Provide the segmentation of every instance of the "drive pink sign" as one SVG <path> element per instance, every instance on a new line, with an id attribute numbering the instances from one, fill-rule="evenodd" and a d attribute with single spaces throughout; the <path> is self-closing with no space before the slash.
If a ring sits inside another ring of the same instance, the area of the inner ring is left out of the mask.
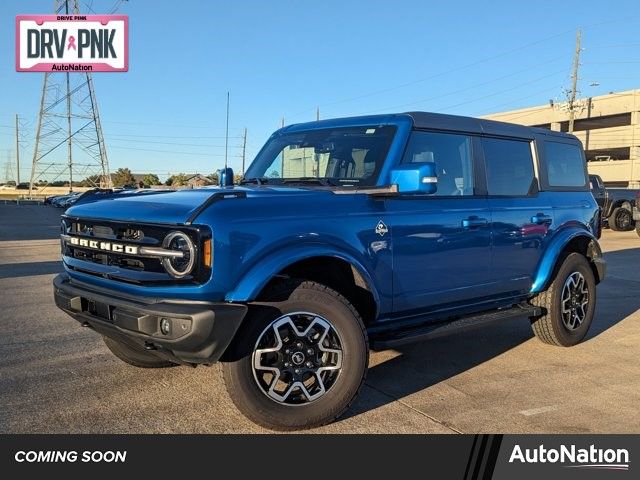
<path id="1" fill-rule="evenodd" d="M 18 15 L 16 19 L 16 70 L 24 72 L 81 72 L 85 71 L 98 72 L 128 72 L 128 16 L 124 15 Z"/>

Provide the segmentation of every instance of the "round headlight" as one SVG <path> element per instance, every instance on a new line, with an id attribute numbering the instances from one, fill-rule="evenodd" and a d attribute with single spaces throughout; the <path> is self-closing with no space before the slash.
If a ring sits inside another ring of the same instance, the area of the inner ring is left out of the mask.
<path id="1" fill-rule="evenodd" d="M 192 241 L 189 236 L 182 232 L 178 231 L 171 231 L 165 238 L 162 245 L 165 249 L 177 251 L 184 253 L 181 257 L 169 257 L 163 258 L 162 262 L 164 267 L 171 276 L 178 278 L 183 277 L 189 274 L 193 268 L 195 261 L 195 248 Z"/>

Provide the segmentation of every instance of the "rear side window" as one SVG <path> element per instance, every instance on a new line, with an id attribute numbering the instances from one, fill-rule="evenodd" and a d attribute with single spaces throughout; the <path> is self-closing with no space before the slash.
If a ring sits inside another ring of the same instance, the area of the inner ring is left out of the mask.
<path id="1" fill-rule="evenodd" d="M 587 183 L 584 159 L 580 148 L 576 145 L 549 141 L 544 141 L 544 150 L 547 167 L 548 183 L 550 187 L 584 187 Z"/>
<path id="2" fill-rule="evenodd" d="M 486 167 L 487 183 L 488 194 L 500 196 L 524 196 L 530 193 L 534 178 L 533 161 L 530 142 L 524 141 L 488 138 L 483 138 L 482 141 Z"/>

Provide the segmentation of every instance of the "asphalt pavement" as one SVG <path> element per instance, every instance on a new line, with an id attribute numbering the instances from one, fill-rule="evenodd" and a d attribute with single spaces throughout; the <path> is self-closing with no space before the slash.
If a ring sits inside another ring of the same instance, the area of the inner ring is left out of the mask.
<path id="1" fill-rule="evenodd" d="M 601 241 L 608 264 L 608 277 L 598 288 L 598 303 L 594 323 L 586 341 L 573 348 L 546 346 L 535 339 L 526 319 L 371 355 L 367 381 L 358 400 L 342 419 L 316 431 L 334 433 L 577 433 L 640 432 L 640 239 L 635 232 L 613 232 L 606 230 Z M 193 368 L 137 369 L 121 362 L 108 351 L 97 334 L 81 327 L 53 304 L 52 279 L 61 269 L 58 238 L 60 210 L 48 206 L 0 205 L 0 433 L 267 433 L 238 413 L 225 392 L 219 366 Z"/>

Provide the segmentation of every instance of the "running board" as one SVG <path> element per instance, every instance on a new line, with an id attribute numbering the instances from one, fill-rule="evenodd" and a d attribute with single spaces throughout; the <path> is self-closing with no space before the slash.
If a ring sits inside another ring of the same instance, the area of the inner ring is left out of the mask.
<path id="1" fill-rule="evenodd" d="M 511 320 L 539 316 L 542 312 L 541 308 L 528 305 L 519 305 L 507 309 L 497 310 L 460 318 L 451 321 L 445 322 L 432 323 L 404 330 L 373 338 L 371 343 L 374 350 L 381 350 L 393 348 L 407 344 L 431 339 L 483 327 L 492 324 L 505 322 Z"/>

